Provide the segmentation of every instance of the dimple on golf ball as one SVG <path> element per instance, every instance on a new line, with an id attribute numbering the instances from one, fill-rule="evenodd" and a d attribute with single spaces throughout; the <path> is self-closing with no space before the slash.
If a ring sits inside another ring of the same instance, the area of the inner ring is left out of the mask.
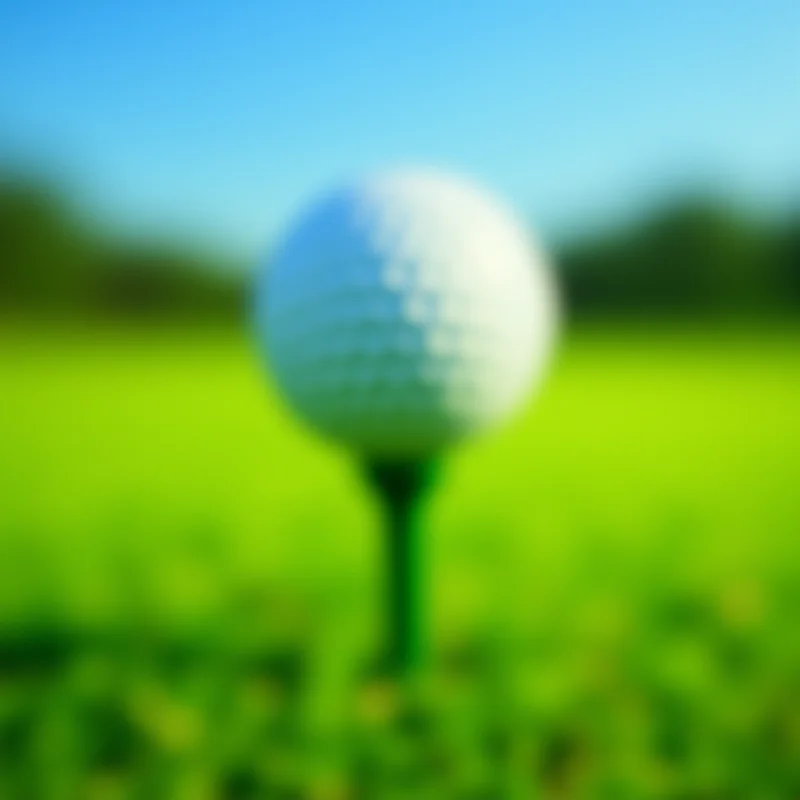
<path id="1" fill-rule="evenodd" d="M 502 204 L 463 179 L 435 172 L 408 170 L 373 174 L 340 187 L 313 204 L 289 232 L 259 276 L 256 291 L 256 325 L 276 380 L 292 407 L 317 430 L 372 458 L 402 459 L 428 456 L 503 419 L 522 401 L 542 372 L 553 340 L 557 314 L 554 289 L 544 257 L 521 224 Z"/>

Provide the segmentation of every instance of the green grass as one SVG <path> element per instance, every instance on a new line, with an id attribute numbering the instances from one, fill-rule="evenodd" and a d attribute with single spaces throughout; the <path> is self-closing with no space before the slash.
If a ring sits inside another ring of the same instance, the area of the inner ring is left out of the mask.
<path id="1" fill-rule="evenodd" d="M 234 332 L 125 331 L 117 328 L 4 329 L 0 355 L 0 797 L 429 797 L 788 798 L 800 794 L 800 495 L 796 489 L 800 457 L 800 330 L 673 328 L 582 329 L 566 339 L 540 398 L 504 430 L 464 447 L 449 460 L 429 515 L 430 623 L 436 645 L 434 664 L 417 685 L 398 688 L 370 667 L 381 637 L 381 554 L 377 510 L 350 458 L 295 424 L 260 374 L 247 340 Z"/>

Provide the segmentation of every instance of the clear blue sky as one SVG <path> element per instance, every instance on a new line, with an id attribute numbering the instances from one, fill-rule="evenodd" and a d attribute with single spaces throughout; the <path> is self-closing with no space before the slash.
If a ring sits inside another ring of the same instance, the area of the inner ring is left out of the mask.
<path id="1" fill-rule="evenodd" d="M 264 246 L 304 199 L 338 177 L 386 163 L 435 163 L 465 170 L 505 195 L 548 232 L 577 220 L 623 208 L 654 186 L 721 176 L 756 201 L 786 199 L 800 176 L 800 4 L 797 0 L 463 1 L 243 0 L 96 0 L 0 0 L 0 148 L 17 161 L 24 155 L 67 176 L 97 212 L 112 220 L 191 231 L 249 254 Z"/>

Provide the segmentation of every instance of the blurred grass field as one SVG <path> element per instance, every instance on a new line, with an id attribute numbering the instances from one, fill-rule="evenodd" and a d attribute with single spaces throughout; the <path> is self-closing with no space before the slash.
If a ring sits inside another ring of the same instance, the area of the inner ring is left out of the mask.
<path id="1" fill-rule="evenodd" d="M 540 398 L 507 428 L 452 455 L 428 514 L 434 664 L 416 685 L 398 688 L 370 667 L 381 638 L 381 557 L 378 510 L 347 455 L 317 441 L 292 420 L 262 376 L 247 337 L 234 331 L 7 325 L 0 340 L 0 797 L 85 797 L 788 798 L 800 796 L 800 502 L 797 486 L 800 463 L 800 330 L 795 326 L 705 328 L 672 326 L 582 327 L 565 338 Z"/>

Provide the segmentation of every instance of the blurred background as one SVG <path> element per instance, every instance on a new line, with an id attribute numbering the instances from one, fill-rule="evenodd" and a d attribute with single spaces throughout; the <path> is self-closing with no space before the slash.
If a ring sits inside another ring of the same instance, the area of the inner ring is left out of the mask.
<path id="1" fill-rule="evenodd" d="M 800 315 L 800 7 L 795 2 L 551 3 L 221 3 L 0 2 L 0 796 L 11 798 L 787 798 L 800 796 L 800 498 Z M 452 454 L 427 513 L 433 664 L 414 685 L 397 685 L 376 666 L 382 631 L 380 514 L 351 457 L 307 433 L 287 412 L 255 355 L 248 314 L 250 279 L 302 202 L 342 177 L 386 164 L 428 164 L 466 172 L 502 195 L 522 213 L 551 255 L 568 313 L 546 387 L 509 426 Z"/>

